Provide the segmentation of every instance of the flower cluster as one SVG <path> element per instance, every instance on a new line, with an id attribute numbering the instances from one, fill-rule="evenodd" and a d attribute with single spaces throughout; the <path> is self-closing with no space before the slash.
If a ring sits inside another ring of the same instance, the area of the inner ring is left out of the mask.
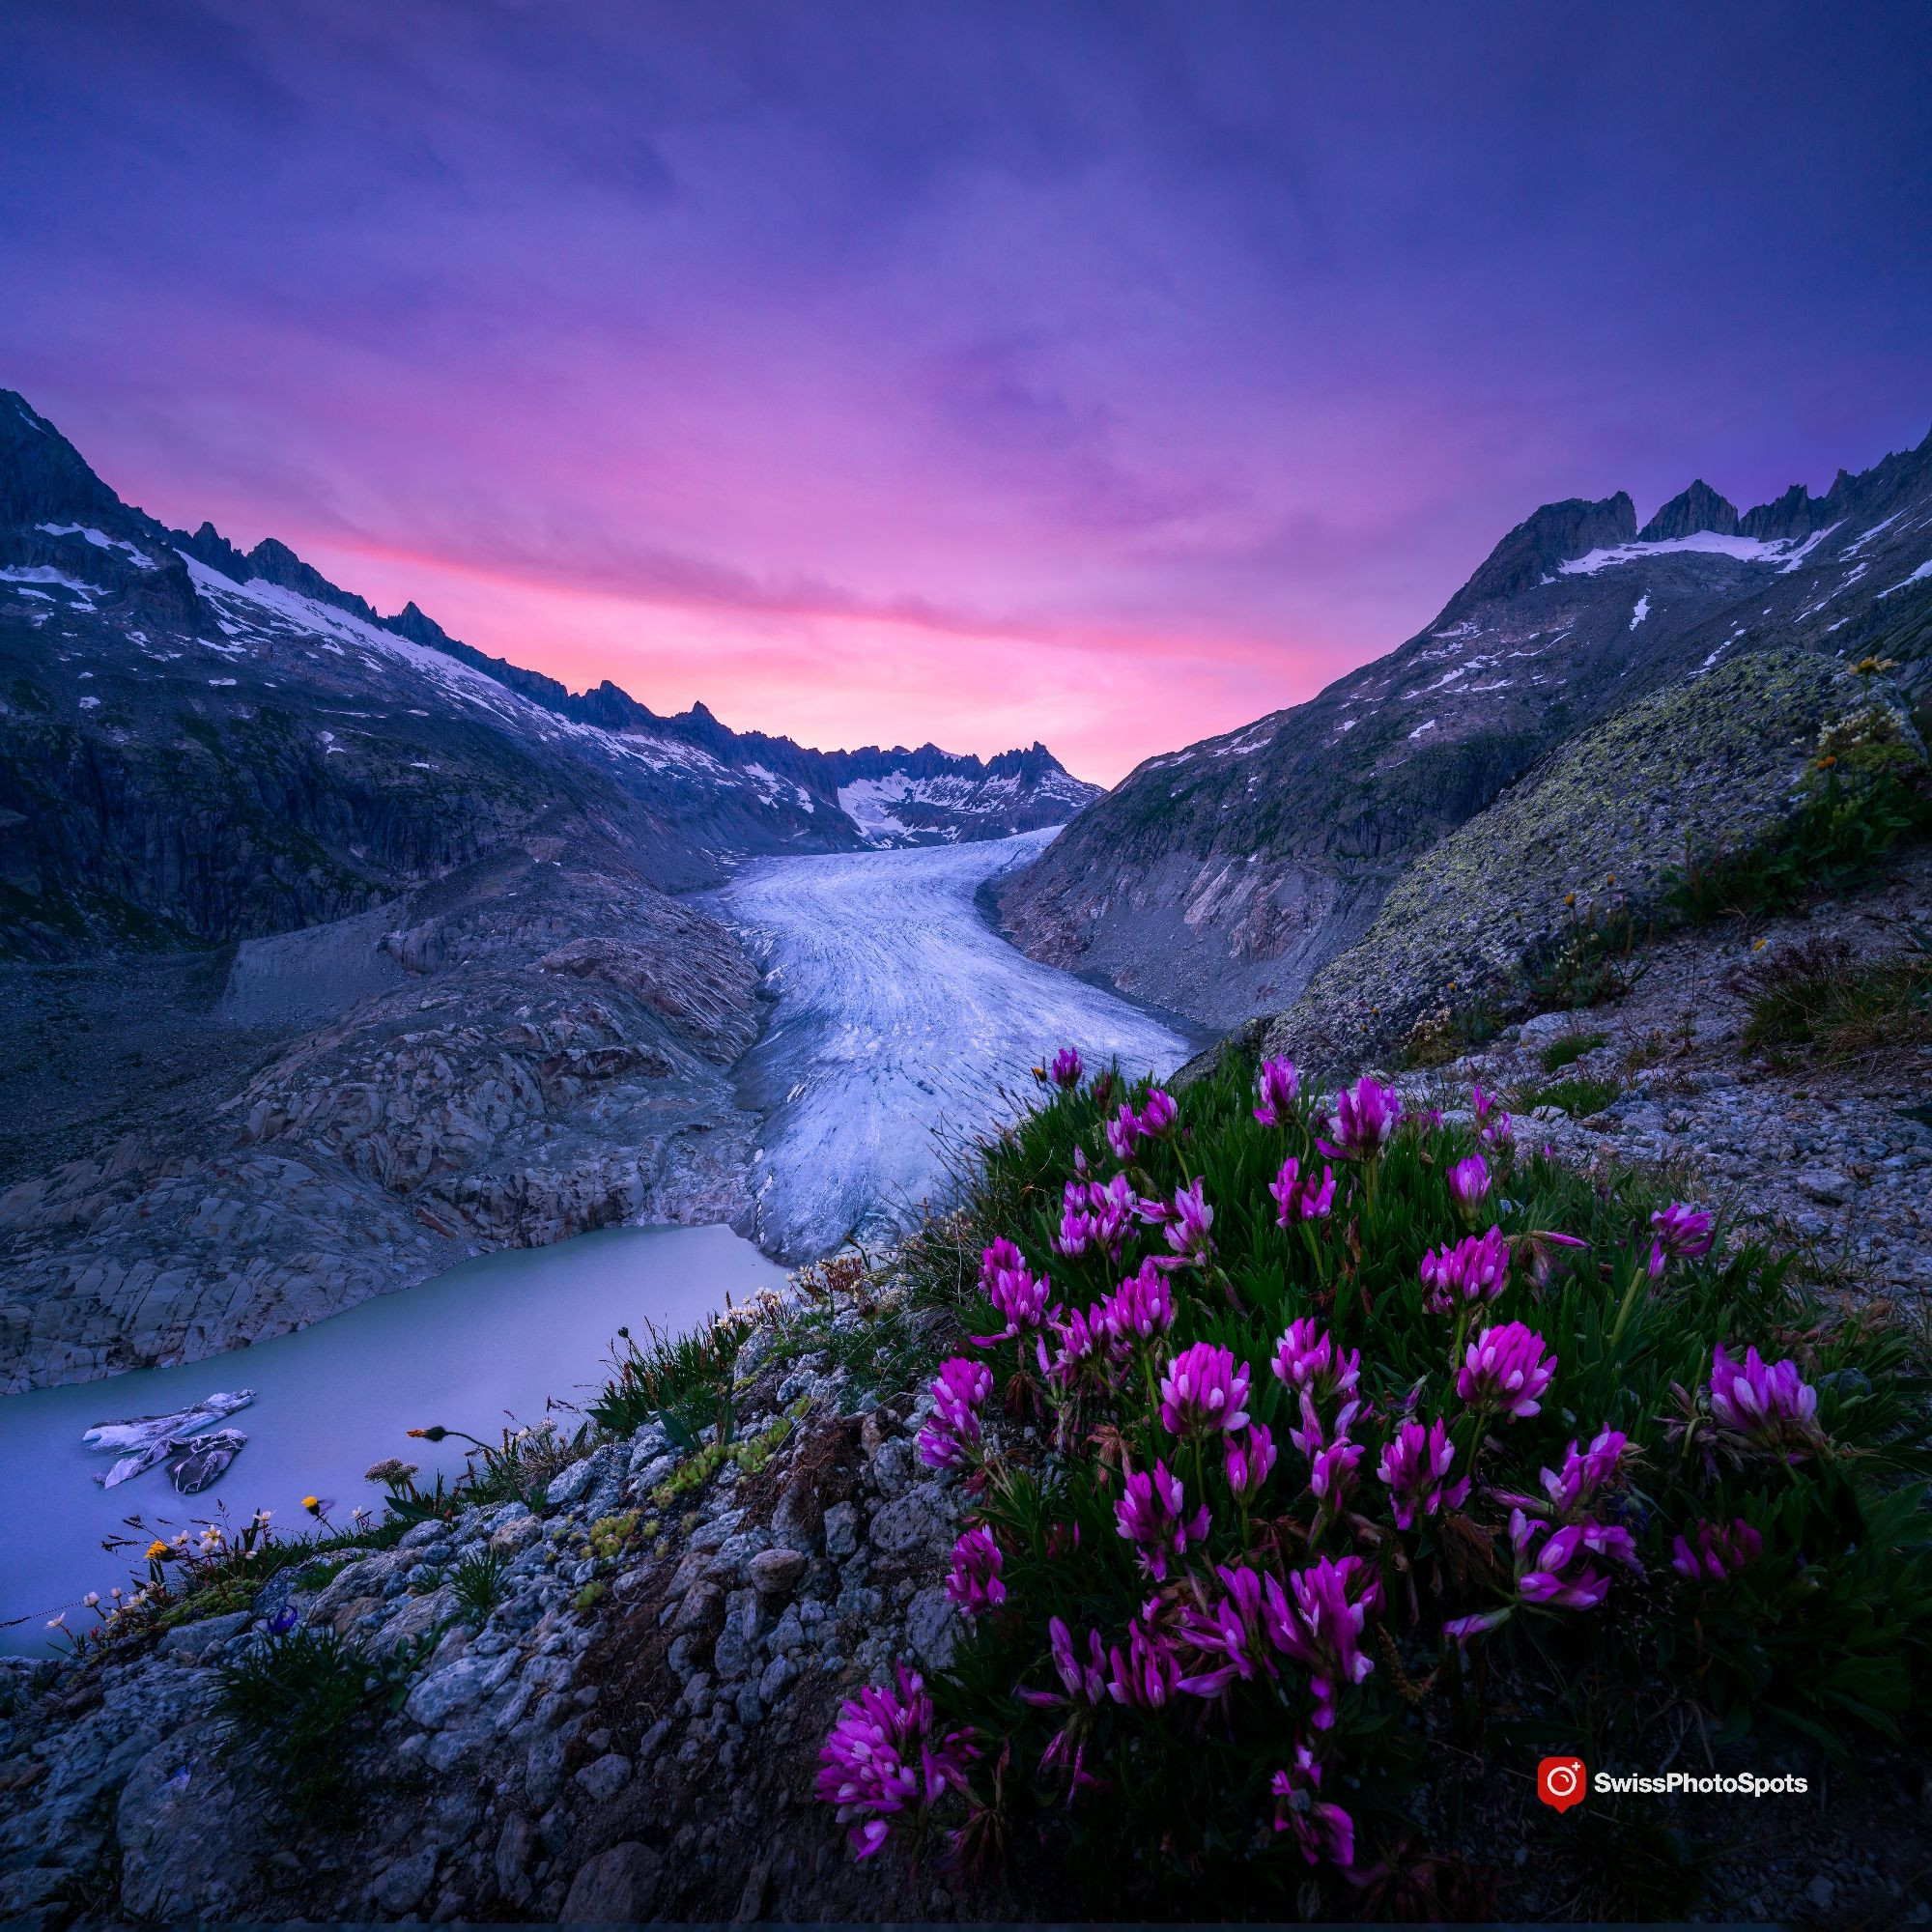
<path id="1" fill-rule="evenodd" d="M 1743 1363 L 1735 1361 L 1720 1344 L 1715 1349 L 1709 1389 L 1712 1413 L 1720 1431 L 1741 1446 L 1795 1463 L 1822 1447 L 1825 1435 L 1816 1420 L 1817 1392 L 1804 1380 L 1794 1360 L 1765 1364 L 1755 1347 L 1747 1348 Z"/>
<path id="2" fill-rule="evenodd" d="M 1399 1529 L 1412 1530 L 1421 1519 L 1437 1515 L 1443 1508 L 1460 1508 L 1466 1498 L 1470 1485 L 1466 1477 L 1453 1483 L 1447 1479 L 1455 1461 L 1455 1448 L 1440 1419 L 1427 1427 L 1417 1420 L 1404 1421 L 1392 1435 L 1384 1447 L 1377 1474 L 1389 1491 L 1394 1519 Z"/>
<path id="3" fill-rule="evenodd" d="M 1520 1421 L 1536 1415 L 1558 1363 L 1555 1355 L 1545 1356 L 1546 1345 L 1542 1337 L 1520 1322 L 1513 1321 L 1487 1330 L 1468 1345 L 1464 1363 L 1457 1378 L 1457 1393 L 1463 1402 Z"/>
<path id="4" fill-rule="evenodd" d="M 984 1347 L 1041 1328 L 1048 1319 L 1048 1304 L 1052 1290 L 1050 1278 L 1034 1276 L 1013 1242 L 1000 1237 L 982 1252 L 980 1290 L 997 1314 L 1004 1319 L 1006 1326 L 995 1335 L 973 1338 L 977 1346 Z"/>
<path id="5" fill-rule="evenodd" d="M 1293 1114 L 1299 1093 L 1299 1074 L 1293 1062 L 1282 1059 L 1264 1059 L 1259 1069 L 1257 1079 L 1257 1102 L 1253 1109 L 1253 1117 L 1264 1126 L 1283 1124 Z"/>
<path id="6" fill-rule="evenodd" d="M 1269 1191 L 1277 1205 L 1276 1225 L 1286 1228 L 1297 1220 L 1312 1220 L 1327 1216 L 1331 1212 L 1335 1192 L 1335 1179 L 1332 1168 L 1323 1165 L 1320 1183 L 1316 1179 L 1312 1161 L 1305 1168 L 1297 1157 L 1290 1156 L 1283 1164 L 1275 1180 L 1269 1183 Z"/>
<path id="7" fill-rule="evenodd" d="M 933 1468 L 960 1467 L 975 1460 L 981 1437 L 979 1410 L 992 1392 L 992 1373 L 984 1363 L 957 1356 L 947 1359 L 932 1386 L 934 1409 L 918 1441 L 923 1462 Z"/>
<path id="8" fill-rule="evenodd" d="M 1699 1520 L 1675 1536 L 1672 1545 L 1672 1568 L 1689 1581 L 1727 1582 L 1762 1555 L 1762 1535 L 1741 1517 L 1727 1526 L 1706 1520 Z"/>
<path id="9" fill-rule="evenodd" d="M 1468 1236 L 1425 1255 L 1418 1271 L 1426 1293 L 1425 1302 L 1432 1312 L 1445 1316 L 1496 1299 L 1507 1284 L 1511 1259 L 1510 1243 L 1493 1225 L 1485 1235 Z"/>
<path id="10" fill-rule="evenodd" d="M 976 1616 L 997 1607 L 1005 1601 L 1007 1590 L 1001 1576 L 1004 1560 L 1000 1545 L 988 1529 L 975 1526 L 962 1534 L 955 1544 L 945 1593 L 965 1615 Z"/>
<path id="11" fill-rule="evenodd" d="M 896 1690 L 869 1686 L 844 1704 L 821 1749 L 817 1788 L 819 1797 L 837 1805 L 838 1822 L 851 1825 L 850 1840 L 858 1858 L 878 1852 L 898 1815 L 932 1805 L 951 1788 L 966 1789 L 967 1762 L 978 1753 L 972 1734 L 960 1730 L 935 1738 L 933 1706 L 920 1675 L 901 1663 L 895 1666 Z"/>
<path id="12" fill-rule="evenodd" d="M 1651 1216 L 1654 1236 L 1648 1266 L 1652 1277 L 1662 1277 L 1669 1259 L 1691 1260 L 1701 1258 L 1710 1252 L 1714 1242 L 1712 1216 L 1678 1202 L 1673 1202 Z"/>
<path id="13" fill-rule="evenodd" d="M 1396 1092 L 1364 1074 L 1352 1090 L 1340 1091 L 1335 1097 L 1332 1126 L 1334 1141 L 1317 1141 L 1321 1152 L 1329 1157 L 1367 1162 L 1376 1158 L 1392 1137 L 1402 1118 L 1402 1103 Z"/>
<path id="14" fill-rule="evenodd" d="M 1164 1462 L 1156 1461 L 1151 1470 L 1129 1471 L 1125 1479 L 1124 1493 L 1116 1510 L 1118 1534 L 1135 1548 L 1142 1568 L 1155 1582 L 1166 1579 L 1169 1559 L 1183 1556 L 1190 1543 L 1198 1544 L 1206 1539 L 1211 1518 L 1205 1502 L 1190 1516 L 1186 1515 L 1183 1482 L 1169 1471 Z"/>
<path id="15" fill-rule="evenodd" d="M 1247 1426 L 1251 1371 L 1224 1347 L 1202 1343 L 1182 1350 L 1169 1366 L 1160 1383 L 1160 1421 L 1170 1435 L 1193 1438 L 1210 1433 L 1240 1431 Z"/>

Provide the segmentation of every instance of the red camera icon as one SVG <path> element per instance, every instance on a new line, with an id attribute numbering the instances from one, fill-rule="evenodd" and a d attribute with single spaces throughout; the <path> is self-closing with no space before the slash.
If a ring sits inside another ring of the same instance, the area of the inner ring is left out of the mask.
<path id="1" fill-rule="evenodd" d="M 1537 1794 L 1541 1802 L 1560 1813 L 1584 1801 L 1588 1787 L 1588 1772 L 1581 1759 L 1574 1757 L 1548 1757 L 1540 1762 L 1537 1775 Z"/>

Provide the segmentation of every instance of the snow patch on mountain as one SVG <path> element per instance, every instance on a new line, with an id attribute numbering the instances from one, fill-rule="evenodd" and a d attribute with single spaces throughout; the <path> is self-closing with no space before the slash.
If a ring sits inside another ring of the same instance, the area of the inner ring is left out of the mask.
<path id="1" fill-rule="evenodd" d="M 1826 532 L 1815 533 L 1801 546 L 1794 546 L 1789 539 L 1761 540 L 1702 529 L 1681 537 L 1645 541 L 1633 541 L 1606 548 L 1594 549 L 1582 556 L 1561 562 L 1558 569 L 1566 576 L 1592 575 L 1610 567 L 1670 554 L 1696 553 L 1722 554 L 1745 562 L 1794 563 Z"/>

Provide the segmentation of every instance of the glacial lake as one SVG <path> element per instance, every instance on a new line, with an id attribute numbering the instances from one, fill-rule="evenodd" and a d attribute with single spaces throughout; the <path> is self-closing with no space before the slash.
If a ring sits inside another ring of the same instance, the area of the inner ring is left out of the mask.
<path id="1" fill-rule="evenodd" d="M 549 1400 L 581 1403 L 605 1379 L 606 1357 L 617 1327 L 685 1329 L 724 1304 L 782 1284 L 785 1272 L 727 1228 L 607 1229 L 549 1247 L 477 1256 L 415 1289 L 378 1297 L 312 1327 L 198 1362 L 0 1398 L 0 1653 L 44 1653 L 47 1618 L 64 1607 L 73 1629 L 95 1622 L 78 1605 L 86 1591 L 127 1585 L 139 1550 L 104 1552 L 99 1544 L 134 1513 L 169 1533 L 213 1516 L 218 1501 L 238 1524 L 265 1506 L 283 1531 L 313 1528 L 300 1506 L 307 1493 L 333 1499 L 338 1525 L 357 1504 L 380 1511 L 384 1492 L 363 1479 L 369 1465 L 392 1454 L 420 1465 L 419 1482 L 462 1471 L 464 1443 L 411 1441 L 408 1428 L 440 1424 L 494 1441 L 506 1421 L 538 1422 Z M 227 1420 L 250 1438 L 224 1476 L 198 1497 L 177 1495 L 162 1464 L 109 1491 L 95 1482 L 117 1459 L 82 1447 L 81 1432 L 99 1421 L 178 1410 L 213 1392 L 253 1388 L 256 1401 Z"/>

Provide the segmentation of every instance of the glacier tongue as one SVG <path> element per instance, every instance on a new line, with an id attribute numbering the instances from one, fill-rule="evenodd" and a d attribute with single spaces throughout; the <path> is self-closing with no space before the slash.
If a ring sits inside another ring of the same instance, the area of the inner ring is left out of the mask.
<path id="1" fill-rule="evenodd" d="M 778 1010 L 744 1067 L 753 1102 L 770 1110 L 753 1179 L 759 1243 L 790 1263 L 827 1252 L 854 1232 L 868 1240 L 888 1234 L 947 1191 L 945 1150 L 991 1127 L 1035 1091 L 1029 1069 L 1071 1042 L 1094 1068 L 1116 1058 L 1130 1076 L 1169 1073 L 1190 1051 L 1189 1040 L 1120 997 L 1029 959 L 988 928 L 973 903 L 980 884 L 1033 860 L 1056 834 L 1054 829 L 953 846 L 758 861 L 725 890 L 724 909 L 758 940 Z"/>

